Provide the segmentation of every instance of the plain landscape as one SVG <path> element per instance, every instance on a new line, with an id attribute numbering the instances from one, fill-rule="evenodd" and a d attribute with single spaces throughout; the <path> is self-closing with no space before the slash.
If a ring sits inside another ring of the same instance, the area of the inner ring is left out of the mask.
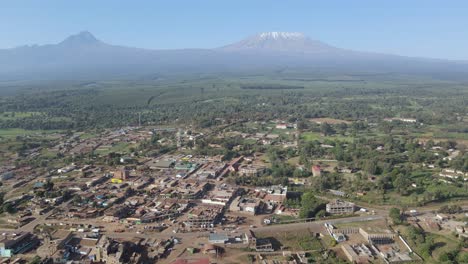
<path id="1" fill-rule="evenodd" d="M 296 32 L 268 32 L 256 34 L 234 43 L 211 49 L 150 50 L 108 44 L 84 30 L 56 44 L 26 46 L 0 50 L 0 70 L 0 228 L 2 235 L 0 246 L 1 263 L 169 263 L 173 264 L 256 263 L 468 263 L 468 62 L 400 56 L 349 50 L 344 47 L 335 47 Z"/>

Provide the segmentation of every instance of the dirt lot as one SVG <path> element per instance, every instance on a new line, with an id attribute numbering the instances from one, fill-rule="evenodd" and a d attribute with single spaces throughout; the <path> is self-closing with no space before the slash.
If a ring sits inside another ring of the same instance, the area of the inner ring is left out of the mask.
<path id="1" fill-rule="evenodd" d="M 329 118 L 313 118 L 309 120 L 312 122 L 314 122 L 320 124 L 320 123 L 337 124 L 342 123 L 351 124 L 352 122 L 344 120 Z"/>

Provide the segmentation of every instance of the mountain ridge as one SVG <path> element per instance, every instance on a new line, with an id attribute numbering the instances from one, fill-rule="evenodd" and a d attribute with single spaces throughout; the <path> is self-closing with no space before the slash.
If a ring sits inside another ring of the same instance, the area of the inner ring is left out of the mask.
<path id="1" fill-rule="evenodd" d="M 207 49 L 175 49 L 171 50 L 145 49 L 108 44 L 96 37 L 88 31 L 83 31 L 68 37 L 56 44 L 26 46 L 9 49 L 0 49 L 0 61 L 5 63 L 0 63 L 0 80 L 22 79 L 84 79 L 119 78 L 124 75 L 136 78 L 150 74 L 178 74 L 186 72 L 207 73 L 248 71 L 261 69 L 274 70 L 280 68 L 323 68 L 347 71 L 422 72 L 426 73 L 443 72 L 459 72 L 468 73 L 468 63 L 445 60 L 439 60 L 355 51 L 338 48 L 317 40 L 313 40 L 301 33 L 295 32 L 263 32 L 222 47 Z"/>

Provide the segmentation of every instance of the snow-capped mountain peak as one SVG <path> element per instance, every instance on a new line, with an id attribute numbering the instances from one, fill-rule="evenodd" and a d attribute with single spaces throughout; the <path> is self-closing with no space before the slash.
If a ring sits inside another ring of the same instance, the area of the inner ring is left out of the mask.
<path id="1" fill-rule="evenodd" d="M 303 33 L 297 32 L 279 32 L 273 31 L 275 32 L 264 32 L 259 34 L 259 37 L 262 38 L 270 38 L 277 39 L 281 38 L 286 39 L 292 39 L 305 38 L 305 36 Z"/>
<path id="2" fill-rule="evenodd" d="M 268 51 L 294 52 L 305 53 L 319 53 L 336 51 L 336 48 L 319 41 L 310 39 L 302 33 L 296 32 L 264 32 L 252 36 L 233 44 L 221 48 L 221 49 L 230 51 L 243 50 Z"/>

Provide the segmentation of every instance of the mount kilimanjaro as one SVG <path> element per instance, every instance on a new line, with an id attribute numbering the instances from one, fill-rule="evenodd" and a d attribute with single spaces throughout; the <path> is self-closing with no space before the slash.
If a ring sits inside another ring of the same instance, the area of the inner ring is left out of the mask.
<path id="1" fill-rule="evenodd" d="M 254 70 L 275 70 L 287 68 L 325 69 L 330 71 L 349 72 L 370 72 L 374 73 L 385 72 L 429 74 L 468 74 L 468 63 L 452 61 L 409 57 L 353 51 L 331 46 L 320 41 L 311 39 L 301 33 L 293 32 L 271 32 L 261 33 L 232 44 L 217 48 L 205 49 L 155 50 L 126 47 L 108 44 L 94 37 L 90 32 L 85 31 L 69 37 L 57 44 L 25 46 L 9 49 L 0 49 L 0 81 L 17 80 L 61 80 L 132 79 L 154 74 L 159 75 L 193 73 L 197 74 L 212 73 L 243 73 Z"/>
<path id="2" fill-rule="evenodd" d="M 298 32 L 265 32 L 252 36 L 233 44 L 231 44 L 221 48 L 222 50 L 229 51 L 249 50 L 256 51 L 271 51 L 294 52 L 314 54 L 319 53 L 327 53 L 338 52 L 339 49 L 319 41 L 310 39 L 303 34 Z"/>

